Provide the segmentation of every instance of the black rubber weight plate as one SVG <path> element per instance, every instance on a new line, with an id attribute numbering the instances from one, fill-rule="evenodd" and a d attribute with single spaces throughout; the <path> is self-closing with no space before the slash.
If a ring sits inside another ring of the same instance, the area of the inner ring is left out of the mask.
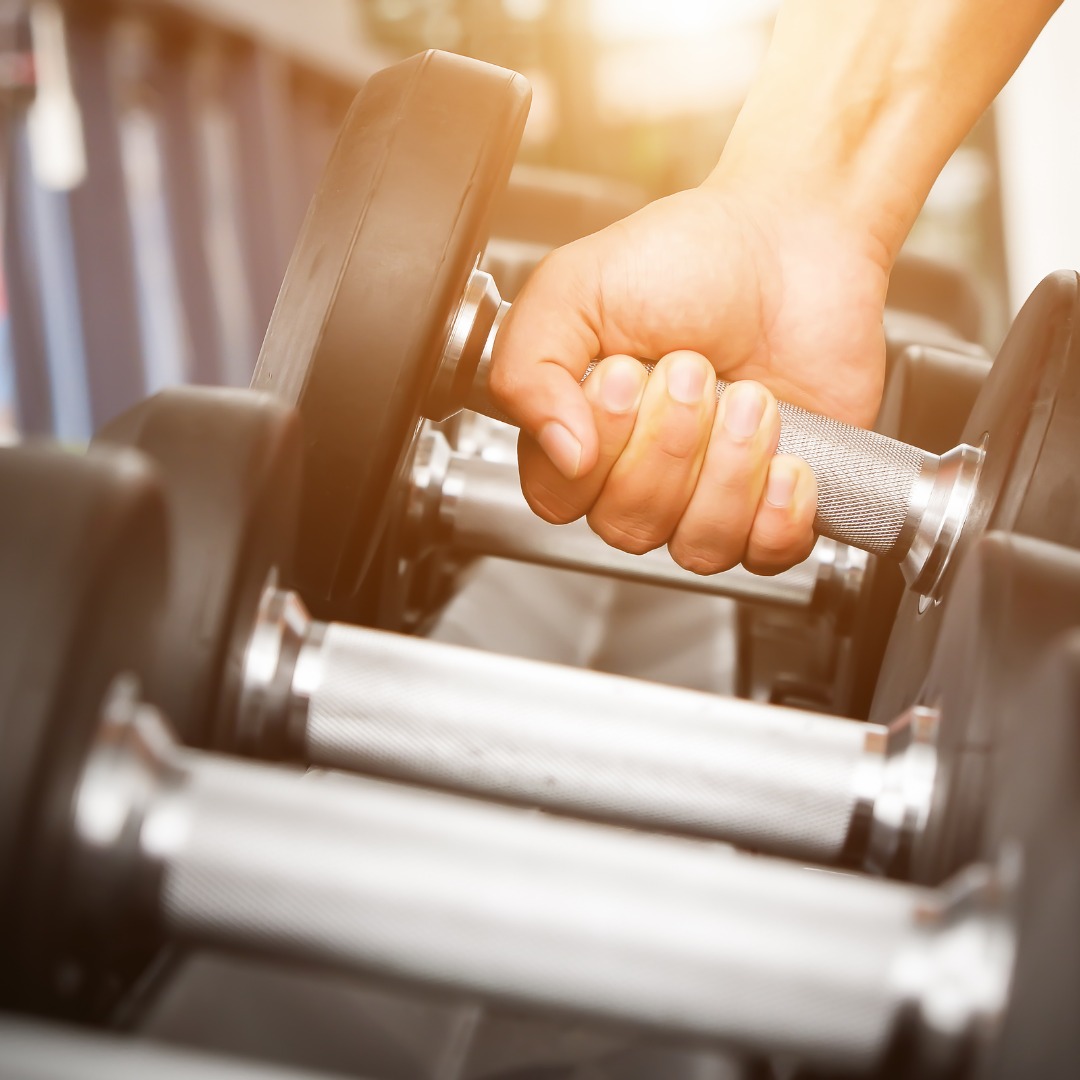
<path id="1" fill-rule="evenodd" d="M 506 182 L 527 114 L 531 92 L 518 74 L 458 56 L 430 51 L 373 76 L 355 102 L 341 132 L 297 244 L 264 342 L 253 384 L 299 407 L 305 424 L 305 472 L 296 584 L 310 601 L 346 599 L 357 592 L 383 523 L 387 495 L 418 427 L 422 405 L 448 329 L 470 272 L 485 244 L 490 207 Z"/>
<path id="2" fill-rule="evenodd" d="M 0 593 L 4 598 L 0 648 L 0 1004 L 16 1001 L 48 1007 L 58 943 L 51 932 L 36 933 L 65 891 L 53 862 L 64 853 L 75 784 L 111 681 L 121 673 L 141 667 L 165 589 L 165 510 L 156 477 L 143 458 L 128 451 L 82 457 L 55 449 L 30 447 L 0 451 Z"/>
<path id="3" fill-rule="evenodd" d="M 1075 1077 L 1080 1053 L 1080 938 L 1076 931 L 1076 915 L 1080 905 L 1080 756 L 1080 636 L 1073 634 L 1063 640 L 1047 664 L 1033 671 L 1025 692 L 1029 705 L 1022 738 L 1016 740 L 1008 780 L 994 806 L 985 855 L 993 860 L 1005 845 L 1015 844 L 1021 855 L 1019 895 L 1016 905 L 1017 947 L 1009 1004 L 998 1035 L 973 1076 L 1011 1080 L 1022 1077 L 1057 1080 Z"/>
<path id="4" fill-rule="evenodd" d="M 1080 624 L 1080 550 L 1008 533 L 988 533 L 972 548 L 954 585 L 929 674 L 918 696 L 920 703 L 940 708 L 939 763 L 931 821 L 912 857 L 910 877 L 935 885 L 980 856 L 989 811 L 1006 785 L 1017 745 L 1028 738 L 1027 726 L 1034 704 L 1025 700 L 1023 689 L 1061 634 Z"/>
<path id="5" fill-rule="evenodd" d="M 973 510 L 953 558 L 941 603 L 920 612 L 920 599 L 908 591 L 900 604 L 871 708 L 871 719 L 887 723 L 911 705 L 928 669 L 942 619 L 949 606 L 951 585 L 971 548 L 988 528 L 1041 538 L 1072 547 L 1080 546 L 1080 474 L 1076 466 L 1080 449 L 1080 334 L 1076 333 L 1080 300 L 1076 273 L 1062 271 L 1045 279 L 1024 305 L 1000 351 L 965 428 L 962 441 L 978 446 L 986 437 L 987 454 Z"/>
<path id="6" fill-rule="evenodd" d="M 889 370 L 876 431 L 939 455 L 957 444 L 990 369 L 989 357 L 915 345 L 902 349 Z M 872 557 L 858 600 L 851 634 L 854 676 L 847 714 L 861 719 L 868 716 L 886 648 L 905 589 L 900 566 L 894 562 Z"/>
<path id="7" fill-rule="evenodd" d="M 272 570 L 288 573 L 298 512 L 301 449 L 300 424 L 296 413 L 268 395 L 245 390 L 188 387 L 167 390 L 143 402 L 107 426 L 95 441 L 139 448 L 155 462 L 164 487 L 169 517 L 170 563 L 168 600 L 157 645 L 143 680 L 145 697 L 163 710 L 186 745 L 233 748 L 232 717 L 245 651 L 260 597 Z"/>

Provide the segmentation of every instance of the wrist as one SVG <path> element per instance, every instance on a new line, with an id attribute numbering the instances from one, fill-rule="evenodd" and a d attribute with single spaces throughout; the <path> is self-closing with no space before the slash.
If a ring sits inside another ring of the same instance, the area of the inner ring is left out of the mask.
<path id="1" fill-rule="evenodd" d="M 1059 0 L 909 0 L 901 6 L 890 0 L 783 0 L 767 57 L 708 184 L 733 190 L 768 192 L 782 206 L 819 210 L 845 222 L 880 250 L 882 262 L 891 265 L 944 163 L 1007 78 Z"/>
<path id="2" fill-rule="evenodd" d="M 759 140 L 751 137 L 729 146 L 702 186 L 775 207 L 775 211 L 787 217 L 794 215 L 830 223 L 838 234 L 846 235 L 888 273 L 917 217 L 926 193 L 906 184 L 890 170 L 870 167 L 857 156 L 828 146 L 825 138 L 802 146 L 793 140 L 779 140 L 774 136 Z"/>

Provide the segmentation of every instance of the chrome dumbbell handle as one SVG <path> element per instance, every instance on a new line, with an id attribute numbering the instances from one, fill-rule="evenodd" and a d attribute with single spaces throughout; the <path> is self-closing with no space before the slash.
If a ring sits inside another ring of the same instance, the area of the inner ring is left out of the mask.
<path id="1" fill-rule="evenodd" d="M 918 714 L 888 728 L 479 651 L 361 628 L 307 622 L 296 596 L 271 589 L 266 594 L 247 658 L 240 716 L 241 749 L 258 756 L 275 751 L 315 764 L 357 771 L 620 823 L 720 838 L 744 847 L 811 861 L 885 864 L 917 835 L 928 813 L 936 759 L 931 719 Z"/>
<path id="2" fill-rule="evenodd" d="M 589 572 L 754 602 L 835 612 L 842 619 L 853 607 L 865 576 L 867 554 L 822 536 L 807 560 L 783 573 L 765 578 L 739 567 L 709 576 L 696 575 L 677 565 L 663 548 L 635 556 L 604 544 L 582 520 L 556 527 L 534 515 L 522 495 L 516 467 L 511 463 L 451 451 L 442 433 L 436 430 L 422 431 L 412 459 L 409 494 L 402 523 L 402 547 L 420 556 L 443 545 L 450 550 Z"/>
<path id="3" fill-rule="evenodd" d="M 179 749 L 152 710 L 114 705 L 76 796 L 74 901 L 99 928 L 108 917 L 121 926 L 135 914 L 122 900 L 141 902 L 174 939 L 400 978 L 528 1006 L 713 1039 L 830 1067 L 869 1069 L 883 1059 L 901 1023 L 914 1021 L 920 1035 L 939 1036 L 946 1058 L 962 1053 L 969 1037 L 1002 1005 L 1008 973 L 999 969 L 1009 926 L 989 905 L 1003 900 L 993 881 L 979 883 L 959 914 L 950 898 L 932 890 L 799 868 L 704 843 L 638 834 L 341 774 L 295 771 Z"/>
<path id="4" fill-rule="evenodd" d="M 901 563 L 909 588 L 933 597 L 972 504 L 983 454 L 981 449 L 963 445 L 940 457 L 889 438 L 781 403 L 781 434 L 778 452 L 794 454 L 809 462 L 818 480 L 817 531 L 822 535 Z M 463 405 L 501 420 L 508 419 L 489 399 L 487 384 L 494 341 L 509 305 L 501 304 L 492 279 L 482 271 L 475 270 L 451 328 L 429 401 L 427 415 L 435 420 Z M 728 385 L 720 380 L 718 394 Z"/>

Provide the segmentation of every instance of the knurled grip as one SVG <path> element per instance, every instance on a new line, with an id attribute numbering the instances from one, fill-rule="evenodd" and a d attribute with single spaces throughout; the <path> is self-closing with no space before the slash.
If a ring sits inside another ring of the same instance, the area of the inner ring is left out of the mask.
<path id="1" fill-rule="evenodd" d="M 877 555 L 903 557 L 897 545 L 913 507 L 915 486 L 925 468 L 935 468 L 937 456 L 880 434 L 849 425 L 784 402 L 778 402 L 781 426 L 777 453 L 798 456 L 809 464 L 817 479 L 818 495 L 815 529 L 819 534 Z M 720 399 L 730 383 L 717 379 L 717 395 Z M 600 363 L 595 362 L 586 369 L 581 382 L 588 378 Z M 651 362 L 643 364 L 651 375 L 655 365 Z"/>
<path id="2" fill-rule="evenodd" d="M 872 431 L 865 430 L 807 411 L 785 402 L 779 402 L 781 430 L 777 453 L 798 456 L 810 465 L 817 479 L 818 499 L 815 526 L 817 533 L 885 557 L 894 551 L 911 508 L 913 490 L 931 454 Z M 718 395 L 722 395 L 728 383 L 718 380 Z"/>
<path id="3" fill-rule="evenodd" d="M 736 853 L 719 845 L 636 833 L 343 774 L 292 770 L 189 752 L 182 785 L 147 820 L 143 847 L 158 867 L 158 908 L 161 926 L 180 941 L 415 981 L 489 999 L 737 1043 L 761 1052 L 791 1055 L 818 1065 L 866 1071 L 881 1061 L 904 1011 L 908 986 L 897 979 L 934 897 L 928 890 L 800 868 L 795 864 Z"/>
<path id="4" fill-rule="evenodd" d="M 878 779 L 884 761 L 867 750 L 867 738 L 879 730 L 851 722 L 597 673 L 508 657 L 359 628 L 328 625 L 317 659 L 318 677 L 307 704 L 304 753 L 308 761 L 607 820 L 718 837 L 743 846 L 811 861 L 834 862 L 845 847 L 859 800 Z"/>

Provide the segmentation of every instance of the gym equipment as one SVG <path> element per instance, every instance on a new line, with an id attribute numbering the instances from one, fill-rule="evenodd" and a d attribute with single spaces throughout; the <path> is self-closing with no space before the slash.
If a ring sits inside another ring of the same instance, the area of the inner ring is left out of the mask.
<path id="1" fill-rule="evenodd" d="M 397 616 L 381 616 L 380 625 L 400 630 L 431 612 L 424 609 L 449 593 L 462 559 L 485 555 L 602 574 L 833 616 L 838 631 L 856 643 L 858 679 L 872 686 L 903 586 L 900 571 L 891 572 L 887 563 L 871 569 L 867 553 L 821 536 L 809 558 L 789 571 L 767 578 L 739 568 L 706 577 L 683 570 L 661 549 L 635 556 L 604 544 L 582 520 L 555 529 L 537 517 L 524 501 L 515 464 L 499 457 L 455 450 L 439 428 L 425 423 L 417 438 L 408 469 L 408 482 L 393 495 L 400 507 L 392 512 L 385 546 L 391 550 L 384 573 L 387 595 L 398 594 Z M 942 432 L 959 434 L 991 363 L 978 346 L 908 346 L 892 361 L 878 430 L 904 441 L 926 446 L 942 442 Z M 871 698 L 864 689 L 854 709 L 865 716 Z"/>
<path id="2" fill-rule="evenodd" d="M 67 724 L 67 718 L 96 710 L 117 670 L 148 663 L 148 631 L 164 595 L 165 510 L 153 473 L 143 457 L 129 451 L 103 450 L 89 458 L 34 446 L 0 450 L 0 504 L 6 508 L 0 532 L 0 593 L 5 599 L 5 617 L 0 622 L 0 921 L 6 930 L 0 942 L 0 1005 L 15 992 L 32 1003 L 54 988 L 30 983 L 22 961 L 27 953 L 46 957 L 54 972 L 63 966 L 59 956 L 69 943 L 48 933 L 38 937 L 30 915 L 47 917 L 58 902 L 55 859 L 62 854 L 47 843 L 52 824 L 68 815 L 70 790 L 93 732 Z M 42 782 L 45 765 L 55 784 Z"/>
<path id="3" fill-rule="evenodd" d="M 463 406 L 493 412 L 485 388 L 493 341 L 506 310 L 486 275 L 473 269 L 483 244 L 484 203 L 503 182 L 528 102 L 523 82 L 505 71 L 444 54 L 428 53 L 379 73 L 356 99 L 298 241 L 252 383 L 298 408 L 305 419 L 305 485 L 296 574 L 298 589 L 317 611 L 356 594 L 385 523 L 392 490 L 406 464 L 421 417 L 440 420 Z M 1066 420 L 1080 397 L 1069 392 L 1080 366 L 1071 359 L 1077 276 L 1063 272 L 1046 280 L 1021 312 L 989 376 L 960 446 L 940 456 L 784 407 L 783 449 L 803 455 L 817 469 L 820 533 L 900 562 L 911 593 L 900 615 L 907 622 L 945 596 L 947 564 L 991 523 L 1074 545 L 1080 538 L 1072 513 L 1049 505 L 1041 518 L 1010 511 L 1027 489 L 1049 488 L 1075 445 Z M 915 632 L 927 636 L 927 649 L 897 650 L 901 693 L 875 709 L 875 718 L 897 715 L 925 670 L 937 615 L 932 613 Z"/>
<path id="4" fill-rule="evenodd" d="M 169 506 L 172 572 L 157 656 L 140 674 L 148 699 L 167 712 L 185 743 L 375 774 L 627 824 L 720 837 L 742 846 L 824 863 L 862 864 L 900 873 L 926 828 L 937 772 L 937 727 L 964 732 L 982 707 L 980 669 L 956 664 L 951 655 L 967 641 L 976 641 L 996 674 L 1014 671 L 1080 613 L 1080 553 L 1019 537 L 986 537 L 974 548 L 959 577 L 940 679 L 950 687 L 945 707 L 932 695 L 888 726 L 866 724 L 478 652 L 369 629 L 310 621 L 299 597 L 282 589 L 298 495 L 299 424 L 296 414 L 264 394 L 185 387 L 147 400 L 103 432 L 100 439 L 140 449 L 156 461 Z M 984 807 L 973 796 L 963 818 L 976 830 Z M 944 857 L 949 870 L 967 862 L 967 848 Z M 1025 596 L 1031 609 L 1014 609 L 1016 595 Z"/>
<path id="5" fill-rule="evenodd" d="M 775 605 L 745 604 L 738 608 L 738 662 L 735 692 L 741 697 L 866 719 L 878 673 L 904 583 L 900 566 L 887 560 L 868 558 L 859 591 L 852 590 L 854 610 L 833 612 L 820 603 L 803 612 Z M 940 328 L 935 336 L 945 342 L 938 345 L 893 343 L 876 430 L 898 440 L 938 452 L 956 444 L 992 361 L 982 348 L 943 335 Z M 455 422 L 454 429 L 468 432 L 468 426 Z M 932 326 L 922 319 L 922 329 L 928 334 Z M 890 312 L 886 309 L 886 335 Z"/>
<path id="6" fill-rule="evenodd" d="M 931 345 L 911 345 L 903 349 L 890 364 L 875 430 L 909 444 L 921 446 L 938 454 L 964 440 L 964 428 L 991 368 L 991 358 L 980 348 L 954 342 L 951 346 Z M 853 616 L 849 619 L 848 650 L 842 674 L 831 682 L 842 684 L 832 693 L 841 713 L 863 719 L 868 716 L 882 662 L 898 607 L 905 590 L 900 568 L 884 560 L 873 560 L 866 573 Z"/>
<path id="7" fill-rule="evenodd" d="M 1080 480 L 1073 465 L 1080 440 L 1080 335 L 1075 332 L 1080 319 L 1080 292 L 1076 273 L 1061 271 L 1046 278 L 1035 290 L 1018 315 L 975 402 L 961 438 L 987 445 L 986 459 L 965 526 L 954 556 L 958 564 L 983 530 L 993 529 L 1033 536 L 1073 547 L 1080 546 Z M 882 665 L 869 715 L 876 721 L 908 706 L 912 687 L 927 670 L 947 603 L 930 603 L 909 593 L 902 598 Z"/>
<path id="8" fill-rule="evenodd" d="M 684 570 L 661 548 L 640 556 L 609 547 L 581 520 L 556 528 L 534 515 L 522 495 L 516 467 L 510 463 L 452 451 L 442 432 L 426 426 L 418 437 L 412 458 L 400 522 L 394 522 L 399 564 L 427 563 L 430 572 L 439 565 L 447 573 L 454 555 L 490 555 L 567 569 L 584 570 L 622 578 L 762 603 L 835 612 L 841 620 L 856 602 L 866 569 L 867 553 L 821 536 L 809 558 L 791 570 L 767 578 L 753 574 L 741 567 L 706 577 Z"/>
<path id="9" fill-rule="evenodd" d="M 261 1063 L 244 1063 L 227 1057 L 198 1052 L 113 1034 L 88 1033 L 75 1027 L 0 1015 L 0 1043 L 4 1051 L 0 1063 L 0 1080 L 144 1080 L 151 1076 L 158 1080 L 204 1080 L 208 1075 L 223 1080 L 328 1080 L 325 1073 L 302 1072 Z"/>
<path id="10" fill-rule="evenodd" d="M 1037 1061 L 1043 1076 L 1065 1075 L 1075 1064 L 1077 1028 L 1060 1024 L 1061 1006 L 1042 1014 L 1046 989 L 1076 980 L 1076 948 L 1048 948 L 1050 941 L 1068 939 L 1080 883 L 1071 854 L 1080 831 L 1075 752 L 1061 756 L 1047 777 L 1038 775 L 1045 748 L 1075 750 L 1075 697 L 1058 693 L 1060 680 L 1042 680 L 988 704 L 1014 732 L 1020 766 L 997 801 L 993 827 L 974 864 L 940 890 L 822 872 L 698 842 L 643 835 L 346 775 L 250 763 L 178 747 L 158 712 L 139 703 L 132 679 L 115 680 L 102 707 L 69 692 L 64 670 L 45 688 L 49 707 L 26 715 L 10 694 L 0 698 L 0 729 L 5 741 L 29 727 L 38 738 L 9 775 L 34 779 L 9 790 L 2 893 L 8 917 L 1 922 L 5 1000 L 23 1004 L 28 987 L 69 993 L 122 984 L 160 941 L 250 951 L 262 956 L 385 975 L 517 1005 L 720 1042 L 821 1067 L 870 1072 L 888 1061 L 894 1075 L 1015 1076 Z M 164 549 L 145 527 L 158 516 L 158 497 L 143 471 L 139 497 L 126 474 L 127 528 L 110 536 L 117 555 L 142 551 L 135 562 L 113 558 L 119 593 L 136 596 L 153 583 Z M 84 664 L 46 621 L 7 620 L 23 652 L 0 651 L 5 682 L 28 654 Z M 26 549 L 40 534 L 40 518 L 26 513 L 11 523 L 0 559 L 4 580 L 18 576 Z M 83 589 L 65 610 L 74 623 L 99 618 L 92 591 Z M 131 620 L 127 638 L 108 658 L 125 670 L 127 644 L 137 664 L 140 634 Z M 68 533 L 55 553 L 62 562 L 76 556 L 85 536 Z M 1080 654 L 1074 647 L 1060 662 L 1070 686 L 1076 683 Z M 54 560 L 38 559 L 33 576 L 47 587 Z M 1037 715 L 1039 740 L 1027 739 L 1027 713 Z M 82 503 L 110 503 L 112 491 Z"/>

